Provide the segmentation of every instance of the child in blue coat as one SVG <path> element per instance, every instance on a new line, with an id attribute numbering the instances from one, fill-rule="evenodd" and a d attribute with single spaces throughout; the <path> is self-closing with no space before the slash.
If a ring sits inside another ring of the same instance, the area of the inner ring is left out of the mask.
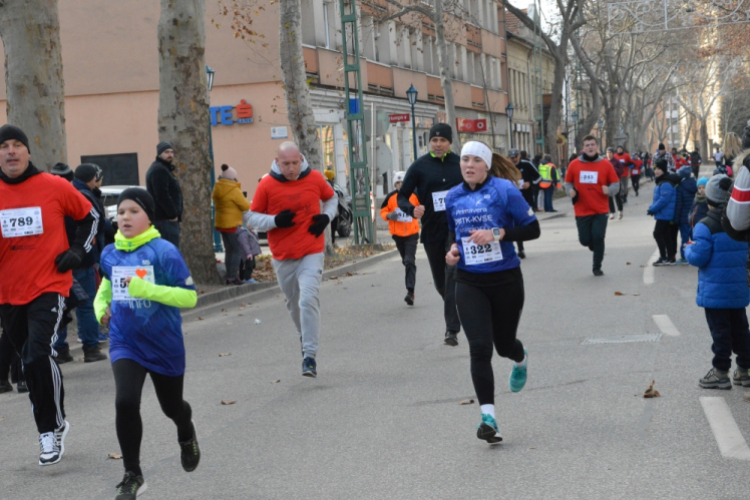
<path id="1" fill-rule="evenodd" d="M 748 242 L 732 240 L 722 227 L 721 221 L 723 208 L 729 200 L 733 184 L 731 179 L 723 174 L 711 178 L 706 187 L 706 197 L 709 208 L 708 216 L 694 227 L 694 240 L 686 247 L 686 258 L 690 264 L 699 268 L 699 277 L 696 303 L 704 308 L 707 321 L 713 340 L 712 348 L 714 355 L 711 370 L 698 382 L 701 388 L 731 389 L 732 384 L 729 378 L 732 351 L 736 354 L 737 367 L 733 375 L 734 385 L 750 386 L 750 377 L 748 373 L 750 366 L 750 332 L 745 308 L 750 304 L 750 292 L 745 264 L 748 252 Z"/>
<path id="2" fill-rule="evenodd" d="M 653 234 L 661 256 L 653 265 L 657 266 L 674 265 L 676 254 L 676 239 L 672 237 L 672 228 L 676 202 L 676 195 L 671 176 L 667 173 L 668 165 L 666 160 L 661 159 L 655 162 L 654 168 L 656 185 L 653 196 L 653 201 L 647 212 L 648 215 L 654 216 L 656 222 Z"/>
<path id="3" fill-rule="evenodd" d="M 139 462 L 142 427 L 140 409 L 141 395 L 146 376 L 150 374 L 162 411 L 176 423 L 183 469 L 188 472 L 196 469 L 200 456 L 190 405 L 183 400 L 183 383 L 185 368 L 185 351 L 181 325 L 180 308 L 195 307 L 197 296 L 190 273 L 178 249 L 171 243 L 161 238 L 159 233 L 152 225 L 155 210 L 153 199 L 144 188 L 128 188 L 118 198 L 117 219 L 119 227 L 114 244 L 106 246 L 101 257 L 102 282 L 94 302 L 97 321 L 110 327 L 110 355 L 116 388 L 116 430 L 123 457 L 125 476 L 117 488 L 116 500 L 133 500 L 147 488 Z"/>

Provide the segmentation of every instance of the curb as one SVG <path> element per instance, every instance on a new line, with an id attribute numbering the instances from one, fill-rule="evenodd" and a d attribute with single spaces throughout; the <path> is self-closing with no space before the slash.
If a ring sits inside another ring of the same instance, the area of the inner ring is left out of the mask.
<path id="1" fill-rule="evenodd" d="M 281 293 L 278 283 L 275 282 L 241 285 L 234 288 L 209 293 L 199 297 L 196 308 L 181 311 L 183 322 L 192 321 L 221 311 L 233 307 L 237 307 L 242 303 L 255 303 Z M 399 254 L 398 249 L 393 249 L 365 259 L 328 270 L 323 272 L 323 279 L 328 279 L 332 276 L 337 276 L 350 272 L 356 272 Z"/>

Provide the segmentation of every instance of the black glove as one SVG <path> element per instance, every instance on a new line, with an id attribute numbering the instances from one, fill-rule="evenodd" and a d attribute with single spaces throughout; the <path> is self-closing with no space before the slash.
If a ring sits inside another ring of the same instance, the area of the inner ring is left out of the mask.
<path id="1" fill-rule="evenodd" d="M 85 250 L 77 246 L 73 246 L 66 251 L 58 255 L 55 261 L 58 272 L 64 273 L 76 268 L 82 261 L 86 254 Z"/>
<path id="2" fill-rule="evenodd" d="M 317 237 L 319 237 L 325 230 L 330 221 L 329 216 L 325 214 L 319 214 L 312 217 L 314 222 L 310 226 L 308 230 L 309 232 Z"/>
<path id="3" fill-rule="evenodd" d="M 654 216 L 654 212 L 650 210 L 647 210 L 647 215 L 650 216 Z"/>
<path id="4" fill-rule="evenodd" d="M 277 228 L 286 228 L 294 226 L 293 218 L 297 215 L 289 209 L 286 209 L 281 212 L 275 216 L 274 220 Z"/>
<path id="5" fill-rule="evenodd" d="M 385 217 L 389 220 L 393 221 L 397 221 L 398 219 L 398 214 L 395 210 L 394 212 L 391 212 Z"/>

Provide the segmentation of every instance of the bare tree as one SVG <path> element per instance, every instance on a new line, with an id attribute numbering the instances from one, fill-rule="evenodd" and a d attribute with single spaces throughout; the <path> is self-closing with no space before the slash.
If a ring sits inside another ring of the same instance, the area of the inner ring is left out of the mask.
<path id="1" fill-rule="evenodd" d="M 0 32 L 5 52 L 7 107 L 8 122 L 23 129 L 32 143 L 31 148 L 35 165 L 41 169 L 48 170 L 57 162 L 67 163 L 67 154 L 65 124 L 64 85 L 57 0 L 0 0 Z"/>
<path id="2" fill-rule="evenodd" d="M 184 199 L 184 210 L 181 230 L 184 243 L 181 249 L 194 280 L 199 283 L 220 283 L 220 277 L 217 270 L 213 244 L 213 226 L 211 220 L 211 197 L 210 174 L 213 167 L 209 153 L 209 113 L 205 58 L 205 6 L 203 0 L 161 0 L 161 13 L 158 25 L 160 88 L 158 128 L 160 140 L 169 141 L 176 151 L 175 160 Z"/>

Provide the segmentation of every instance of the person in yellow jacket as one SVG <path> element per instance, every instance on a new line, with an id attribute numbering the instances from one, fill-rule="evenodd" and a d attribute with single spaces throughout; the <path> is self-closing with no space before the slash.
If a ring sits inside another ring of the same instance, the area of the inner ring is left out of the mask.
<path id="1" fill-rule="evenodd" d="M 226 278 L 226 284 L 239 285 L 243 283 L 238 277 L 241 258 L 240 244 L 237 229 L 243 222 L 243 212 L 248 211 L 250 206 L 248 201 L 242 193 L 236 170 L 223 163 L 221 167 L 222 171 L 215 184 L 212 196 L 215 210 L 215 227 L 221 234 L 225 250 Z"/>
<path id="2" fill-rule="evenodd" d="M 553 195 L 556 188 L 560 188 L 560 180 L 557 168 L 554 164 L 551 163 L 551 155 L 545 154 L 542 159 L 538 169 L 541 176 L 540 188 L 544 190 L 544 212 L 557 212 L 553 207 Z"/>
<path id="3" fill-rule="evenodd" d="M 407 290 L 407 294 L 404 299 L 409 306 L 414 305 L 414 292 L 416 276 L 416 252 L 420 230 L 418 220 L 408 215 L 398 208 L 397 195 L 406 174 L 403 170 L 394 173 L 394 190 L 387 194 L 381 206 L 381 217 L 389 222 L 389 230 L 402 258 L 402 262 L 405 267 L 405 282 Z M 412 194 L 408 201 L 415 207 L 420 205 L 416 195 Z"/>

